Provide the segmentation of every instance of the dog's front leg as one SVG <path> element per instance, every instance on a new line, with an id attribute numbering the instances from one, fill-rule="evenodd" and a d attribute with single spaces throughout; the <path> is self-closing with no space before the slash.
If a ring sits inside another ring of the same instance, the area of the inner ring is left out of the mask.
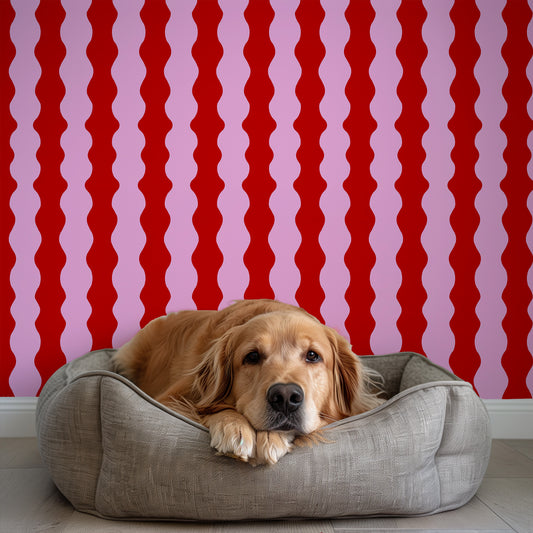
<path id="1" fill-rule="evenodd" d="M 201 421 L 209 429 L 211 437 L 211 446 L 217 450 L 220 454 L 226 455 L 248 462 L 254 458 L 256 453 L 256 432 L 244 416 L 237 412 L 231 409 L 227 409 L 207 416 Z"/>
<path id="2" fill-rule="evenodd" d="M 293 446 L 294 434 L 289 432 L 265 431 L 258 431 L 256 438 L 256 453 L 255 458 L 253 461 L 254 464 L 273 464 L 277 463 L 279 459 L 289 452 L 290 452 Z"/>

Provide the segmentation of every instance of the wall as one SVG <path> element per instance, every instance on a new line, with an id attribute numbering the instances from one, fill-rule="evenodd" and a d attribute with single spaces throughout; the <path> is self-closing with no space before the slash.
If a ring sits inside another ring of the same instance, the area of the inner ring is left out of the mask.
<path id="1" fill-rule="evenodd" d="M 0 1 L 1 99 L 1 268 L 0 395 L 34 396 L 55 368 L 89 350 L 119 345 L 152 317 L 181 308 L 219 308 L 238 298 L 273 297 L 300 305 L 346 335 L 360 354 L 410 350 L 421 352 L 473 383 L 483 398 L 530 398 L 533 390 L 532 326 L 531 131 L 532 21 L 527 0 L 404 0 L 307 0 L 197 1 L 86 0 Z"/>

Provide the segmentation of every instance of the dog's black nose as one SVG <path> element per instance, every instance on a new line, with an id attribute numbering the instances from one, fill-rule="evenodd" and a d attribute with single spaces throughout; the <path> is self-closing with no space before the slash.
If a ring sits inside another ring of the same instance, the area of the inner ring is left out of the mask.
<path id="1" fill-rule="evenodd" d="M 302 404 L 304 400 L 304 391 L 299 385 L 292 383 L 285 384 L 281 383 L 277 383 L 270 387 L 267 392 L 267 401 L 275 411 L 280 412 L 286 415 L 297 410 Z"/>

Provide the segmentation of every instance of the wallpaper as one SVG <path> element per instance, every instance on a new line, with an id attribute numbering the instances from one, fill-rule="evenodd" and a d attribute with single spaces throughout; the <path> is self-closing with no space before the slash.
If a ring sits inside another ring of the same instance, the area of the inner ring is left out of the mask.
<path id="1" fill-rule="evenodd" d="M 349 338 L 358 355 L 416 350 L 470 382 L 483 398 L 530 398 L 533 390 L 532 216 L 532 4 L 526 0 L 125 0 L 0 0 L 1 109 L 0 396 L 35 396 L 56 368 L 92 349 L 119 346 L 152 318 L 176 309 L 219 309 L 240 298 L 276 298 L 302 307 Z"/>

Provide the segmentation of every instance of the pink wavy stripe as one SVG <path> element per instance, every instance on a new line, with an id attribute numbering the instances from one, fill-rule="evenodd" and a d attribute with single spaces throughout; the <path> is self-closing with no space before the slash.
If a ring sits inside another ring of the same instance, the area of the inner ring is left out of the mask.
<path id="1" fill-rule="evenodd" d="M 17 182 L 17 188 L 13 193 L 10 206 L 16 219 L 10 237 L 10 244 L 17 258 L 11 274 L 11 283 L 16 297 L 11 309 L 15 323 L 15 327 L 11 336 L 11 348 L 16 358 L 16 364 L 11 374 L 9 382 L 15 396 L 34 396 L 41 385 L 41 378 L 34 364 L 34 358 L 40 346 L 40 338 L 35 326 L 35 321 L 39 313 L 39 308 L 35 299 L 35 294 L 40 282 L 40 276 L 33 259 L 40 243 L 40 235 L 35 225 L 35 216 L 39 208 L 39 198 L 33 187 L 34 180 L 38 177 L 40 169 L 36 157 L 36 152 L 39 146 L 39 138 L 32 126 L 40 111 L 40 107 L 35 94 L 35 88 L 41 72 L 39 65 L 34 55 L 34 49 L 41 33 L 35 18 L 35 11 L 39 4 L 37 0 L 22 0 L 12 3 L 16 13 L 11 29 L 11 37 L 16 50 L 16 55 L 10 67 L 10 74 L 15 90 L 10 109 L 13 117 L 17 123 L 17 128 L 11 137 L 11 144 L 14 154 L 11 170 L 12 176 Z"/>
<path id="2" fill-rule="evenodd" d="M 198 73 L 198 68 L 191 54 L 192 47 L 197 37 L 197 28 L 191 13 L 197 3 L 193 0 L 168 3 L 171 14 L 166 29 L 166 37 L 171 49 L 171 55 L 165 68 L 165 74 L 171 89 L 166 105 L 166 112 L 172 122 L 172 126 L 166 137 L 166 144 L 169 151 L 169 159 L 166 166 L 167 177 L 172 181 L 172 188 L 166 198 L 166 210 L 172 214 L 169 226 L 165 236 L 165 244 L 171 255 L 171 262 L 166 273 L 166 284 L 170 293 L 170 299 L 167 305 L 167 312 L 183 309 L 194 309 L 196 306 L 192 297 L 192 293 L 197 283 L 197 273 L 193 266 L 191 257 L 198 243 L 198 237 L 191 220 L 197 206 L 197 198 L 189 186 L 197 171 L 197 165 L 192 155 L 197 145 L 197 139 L 189 124 L 197 112 L 197 103 L 192 94 L 192 88 Z"/>
<path id="3" fill-rule="evenodd" d="M 532 156 L 529 161 L 528 166 L 528 172 L 529 176 L 533 176 L 533 132 L 530 132 L 528 139 L 528 146 Z M 526 377 L 526 384 L 532 396 L 533 396 L 533 366 Z M 533 225 L 531 225 L 527 234 L 527 243 L 530 250 L 533 250 Z M 533 80 L 533 58 L 529 61 L 526 73 L 529 80 Z M 533 44 L 533 17 L 528 26 L 528 30 L 527 30 L 529 42 Z M 533 264 L 528 271 L 528 284 L 533 293 Z M 530 330 L 527 343 L 530 353 L 533 353 L 533 329 Z M 527 107 L 529 116 L 533 118 L 533 94 L 529 100 Z M 528 198 L 528 205 L 529 211 L 533 213 L 533 192 L 531 192 Z M 533 299 L 529 306 L 529 315 L 533 317 Z"/>
<path id="4" fill-rule="evenodd" d="M 112 234 L 111 240 L 118 257 L 118 262 L 113 272 L 113 284 L 117 293 L 117 299 L 112 309 L 117 321 L 117 327 L 113 335 L 113 346 L 120 346 L 130 338 L 139 327 L 144 311 L 140 296 L 145 280 L 145 274 L 139 263 L 139 256 L 144 246 L 146 238 L 140 223 L 140 217 L 144 207 L 144 199 L 138 187 L 138 182 L 144 176 L 145 167 L 141 157 L 141 152 L 144 146 L 144 137 L 139 130 L 138 123 L 145 111 L 145 104 L 140 95 L 140 86 L 146 73 L 145 67 L 139 56 L 139 48 L 145 37 L 145 29 L 140 17 L 140 11 L 143 5 L 143 0 L 115 0 L 114 4 L 117 11 L 117 18 L 113 26 L 113 37 L 118 49 L 118 55 L 112 67 L 112 75 L 117 86 L 117 95 L 112 105 L 113 113 L 120 125 L 113 137 L 113 146 L 116 152 L 116 158 L 113 164 L 113 173 L 120 185 L 111 202 L 117 217 L 117 224 Z"/>
<path id="5" fill-rule="evenodd" d="M 532 366 L 526 378 L 526 384 L 533 397 L 533 368 Z M 527 242 L 530 250 L 533 250 L 533 224 L 529 229 L 527 236 Z M 527 338 L 527 343 L 529 351 L 533 353 L 533 328 Z M 527 280 L 530 288 L 533 290 L 533 265 L 529 270 Z M 527 200 L 527 205 L 530 211 L 533 213 L 533 192 L 531 192 Z M 533 133 L 530 132 L 528 142 L 529 148 L 533 155 Z M 528 170 L 530 176 L 533 176 L 533 159 L 529 161 Z M 529 305 L 529 316 L 533 316 L 533 299 Z M 529 116 L 533 117 L 531 102 L 530 99 L 530 105 L 528 105 L 529 111 Z M 531 68 L 528 68 L 528 73 L 529 79 L 533 79 L 532 77 L 533 73 Z M 528 63 L 531 65 L 532 62 Z"/>
<path id="6" fill-rule="evenodd" d="M 479 394 L 484 398 L 501 398 L 509 380 L 500 362 L 507 345 L 507 339 L 501 323 L 507 310 L 501 296 L 507 282 L 507 275 L 500 259 L 507 243 L 507 236 L 502 224 L 502 218 L 507 202 L 499 183 L 505 177 L 507 167 L 502 155 L 508 141 L 499 126 L 506 113 L 507 106 L 502 94 L 502 89 L 508 70 L 501 54 L 501 48 L 506 39 L 507 31 L 501 15 L 506 0 L 478 0 L 477 5 L 480 11 L 480 18 L 476 26 L 476 39 L 481 48 L 481 55 L 474 70 L 480 89 L 480 95 L 476 103 L 476 113 L 483 125 L 476 138 L 476 146 L 479 152 L 476 173 L 482 183 L 482 189 L 477 195 L 475 204 L 480 217 L 480 224 L 474 238 L 481 260 L 475 279 L 480 295 L 480 300 L 475 310 L 481 323 L 476 338 L 477 351 L 482 355 L 480 367 L 475 376 L 475 385 Z"/>
<path id="7" fill-rule="evenodd" d="M 449 256 L 456 240 L 450 226 L 449 219 L 454 206 L 454 199 L 447 186 L 449 180 L 453 175 L 454 169 L 450 156 L 454 143 L 453 137 L 447 126 L 454 112 L 454 104 L 450 94 L 450 87 L 455 75 L 455 69 L 449 57 L 449 48 L 454 36 L 454 28 L 449 15 L 454 0 L 426 0 L 424 4 L 427 11 L 427 17 L 422 30 L 422 35 L 428 49 L 428 54 L 421 70 L 422 76 L 427 87 L 427 95 L 422 105 L 422 110 L 430 126 L 423 136 L 422 143 L 427 156 L 421 169 L 428 181 L 429 187 L 422 200 L 422 205 L 427 217 L 427 223 L 420 239 L 427 254 L 427 264 L 422 276 L 423 285 L 427 293 L 427 299 L 423 307 L 424 315 L 427 321 L 427 326 L 422 339 L 422 345 L 427 356 L 439 365 L 450 368 L 448 361 L 454 346 L 454 338 L 449 322 L 453 314 L 453 306 L 450 299 L 450 292 L 454 283 L 454 275 L 449 263 Z"/>
<path id="8" fill-rule="evenodd" d="M 67 362 L 90 350 L 92 346 L 92 339 L 86 324 L 92 310 L 86 296 L 91 284 L 91 273 L 86 261 L 86 256 L 91 246 L 92 236 L 87 225 L 87 217 L 92 204 L 90 196 L 84 185 L 91 173 L 91 166 L 87 155 L 92 143 L 91 138 L 85 128 L 85 122 L 90 115 L 92 106 L 87 94 L 87 87 L 92 75 L 92 68 L 86 56 L 86 49 L 92 34 L 91 27 L 87 19 L 87 11 L 91 3 L 91 0 L 63 0 L 62 4 L 66 13 L 65 19 L 61 27 L 61 37 L 66 49 L 66 56 L 60 68 L 60 74 L 66 90 L 61 106 L 61 112 L 68 125 L 61 139 L 61 145 L 65 155 L 61 168 L 61 172 L 68 185 L 62 196 L 60 205 L 65 216 L 65 224 L 60 236 L 60 243 L 66 255 L 66 262 L 61 274 L 61 284 L 65 292 L 65 300 L 61 309 L 66 325 L 60 340 Z"/>
<path id="9" fill-rule="evenodd" d="M 218 168 L 219 174 L 225 185 L 218 199 L 218 206 L 223 218 L 223 223 L 217 236 L 217 242 L 224 257 L 224 260 L 218 273 L 218 282 L 223 295 L 221 307 L 225 307 L 234 300 L 243 297 L 249 282 L 249 275 L 243 261 L 243 257 L 249 245 L 250 238 L 243 221 L 249 205 L 248 198 L 242 187 L 242 182 L 248 176 L 249 166 L 244 154 L 250 142 L 247 135 L 241 126 L 249 111 L 249 103 L 244 94 L 244 87 L 250 73 L 250 69 L 243 55 L 243 49 L 249 37 L 249 29 L 243 15 L 248 0 L 219 0 L 223 15 L 218 28 L 219 40 L 224 50 L 223 55 L 217 67 L 217 75 L 223 90 L 221 98 L 218 103 L 218 112 L 225 125 L 218 138 L 218 145 L 222 153 Z"/>
<path id="10" fill-rule="evenodd" d="M 321 38 L 327 52 L 319 69 L 320 76 L 323 81 L 325 93 L 320 106 L 321 113 L 327 124 L 319 142 L 325 155 L 321 165 L 321 174 L 327 183 L 327 187 L 320 200 L 320 207 L 325 216 L 325 222 L 319 237 L 319 241 L 326 258 L 320 277 L 325 299 L 321 307 L 321 314 L 327 324 L 337 329 L 342 335 L 349 336 L 344 325 L 350 311 L 345 297 L 350 281 L 350 274 L 343 259 L 350 244 L 350 235 L 346 226 L 345 218 L 350 205 L 349 198 L 342 185 L 350 173 L 346 155 L 350 140 L 342 125 L 349 113 L 350 106 L 345 93 L 346 84 L 350 76 L 350 67 L 344 54 L 344 48 L 350 36 L 350 29 L 344 15 L 349 0 L 321 0 L 325 15 L 320 31 Z"/>
<path id="11" fill-rule="evenodd" d="M 270 165 L 271 176 L 276 182 L 276 187 L 270 199 L 270 208 L 274 216 L 274 223 L 269 236 L 269 244 L 275 255 L 275 262 L 270 273 L 270 284 L 277 299 L 296 305 L 295 293 L 300 283 L 300 274 L 294 258 L 302 239 L 294 221 L 300 205 L 299 197 L 292 185 L 300 172 L 300 166 L 295 154 L 301 143 L 293 125 L 300 112 L 300 104 L 295 94 L 295 88 L 301 72 L 300 66 L 294 55 L 294 50 L 300 36 L 300 29 L 295 16 L 295 12 L 298 6 L 298 0 L 270 0 L 275 14 L 270 27 L 270 38 L 275 48 L 275 55 L 269 67 L 269 75 L 275 90 L 274 95 L 270 103 L 270 112 L 277 125 L 270 138 L 270 145 L 273 151 L 273 159 Z"/>
<path id="12" fill-rule="evenodd" d="M 374 353 L 385 353 L 400 349 L 402 341 L 396 322 L 400 314 L 400 308 L 396 295 L 401 283 L 401 273 L 396 263 L 396 255 L 401 245 L 402 237 L 397 225 L 396 219 L 401 206 L 401 199 L 394 185 L 401 172 L 398 156 L 401 139 L 394 125 L 401 112 L 401 104 L 395 91 L 402 74 L 402 69 L 395 51 L 401 36 L 401 27 L 397 19 L 396 12 L 400 4 L 399 0 L 385 2 L 374 0 L 372 4 L 376 14 L 371 29 L 372 40 L 376 49 L 376 55 L 370 69 L 370 74 L 376 90 L 371 105 L 371 112 L 378 125 L 370 140 L 375 156 L 370 169 L 377 183 L 377 188 L 371 199 L 371 204 L 376 220 L 370 235 L 370 243 L 376 255 L 376 262 L 371 273 L 371 283 L 376 295 L 372 308 L 372 313 L 376 323 L 371 339 L 371 346 Z"/>
<path id="13" fill-rule="evenodd" d="M 4 2 L 0 4 L 0 48 L 3 52 L 0 56 L 0 85 L 2 89 L 2 98 L 0 104 L 0 157 L 0 173 L 2 177 L 2 194 L 0 198 L 0 255 L 2 259 L 0 263 L 0 269 L 2 304 L 0 319 L 0 352 L 2 356 L 0 360 L 0 396 L 14 396 L 9 384 L 9 378 L 16 363 L 16 359 L 10 347 L 10 340 L 15 324 L 10 310 L 15 298 L 10 278 L 12 269 L 15 263 L 15 255 L 9 243 L 9 238 L 15 219 L 10 207 L 11 196 L 18 185 L 11 175 L 11 165 L 14 155 L 10 145 L 11 137 L 16 129 L 17 125 L 10 111 L 11 101 L 15 94 L 15 89 L 9 74 L 9 69 L 15 57 L 16 50 L 11 40 L 10 31 L 11 25 L 15 17 L 15 11 L 10 3 Z"/>

